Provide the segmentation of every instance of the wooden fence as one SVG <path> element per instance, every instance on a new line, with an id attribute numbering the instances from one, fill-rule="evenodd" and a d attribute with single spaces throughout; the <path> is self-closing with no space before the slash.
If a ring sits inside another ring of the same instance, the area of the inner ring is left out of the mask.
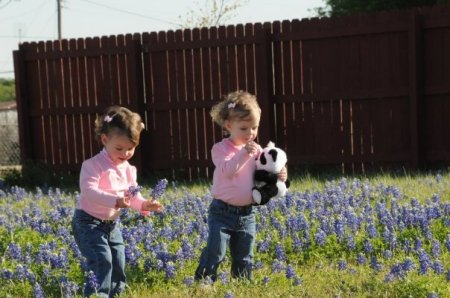
<path id="1" fill-rule="evenodd" d="M 391 165 L 415 168 L 439 162 L 448 163 L 450 159 L 450 123 L 447 119 L 450 110 L 450 5 L 431 8 L 397 11 L 349 17 L 289 21 L 126 35 L 21 44 L 14 54 L 18 104 L 21 153 L 23 160 L 42 161 L 56 168 L 78 171 L 83 160 L 97 153 L 100 148 L 93 136 L 93 123 L 96 115 L 112 104 L 124 105 L 141 114 L 147 125 L 133 162 L 144 172 L 169 170 L 185 172 L 190 178 L 210 176 L 212 167 L 210 151 L 213 144 L 222 138 L 222 131 L 209 118 L 209 108 L 228 92 L 240 89 L 256 94 L 263 111 L 259 139 L 262 145 L 271 139 L 288 152 L 289 166 L 318 165 L 340 165 L 344 170 Z"/>

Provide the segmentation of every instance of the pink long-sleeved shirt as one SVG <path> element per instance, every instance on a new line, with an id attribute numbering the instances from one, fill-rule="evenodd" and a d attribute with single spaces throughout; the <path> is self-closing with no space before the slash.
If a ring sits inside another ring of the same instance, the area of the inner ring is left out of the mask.
<path id="1" fill-rule="evenodd" d="M 215 166 L 213 177 L 213 183 L 211 192 L 215 199 L 219 199 L 231 205 L 238 206 L 245 206 L 253 203 L 252 192 L 252 188 L 254 185 L 254 173 L 256 166 L 255 158 L 259 155 L 262 150 L 260 146 L 256 155 L 252 156 L 245 150 L 244 145 L 238 146 L 234 145 L 227 137 L 220 142 L 215 144 L 211 150 L 213 162 Z"/>
<path id="2" fill-rule="evenodd" d="M 104 148 L 101 152 L 89 159 L 84 161 L 81 168 L 80 177 L 80 198 L 76 207 L 99 219 L 106 220 L 115 220 L 119 215 L 120 209 L 115 208 L 117 199 L 124 196 L 125 191 L 131 186 L 137 186 L 136 178 L 137 180 L 136 168 L 132 166 L 126 161 L 120 164 L 115 164 L 111 159 Z M 142 204 L 145 200 L 139 192 L 131 201 L 131 208 L 141 211 Z M 144 215 L 148 215 L 149 212 L 140 212 Z"/>

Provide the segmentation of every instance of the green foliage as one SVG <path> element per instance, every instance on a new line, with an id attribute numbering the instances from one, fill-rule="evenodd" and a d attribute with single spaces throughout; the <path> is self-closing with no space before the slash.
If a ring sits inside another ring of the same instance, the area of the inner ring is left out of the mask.
<path id="1" fill-rule="evenodd" d="M 7 101 L 15 100 L 16 99 L 15 90 L 15 81 L 11 79 L 1 79 L 0 77 L 0 102 Z"/>
<path id="2" fill-rule="evenodd" d="M 78 173 L 65 173 L 51 168 L 51 167 L 39 162 L 33 162 L 29 161 L 24 163 L 21 169 L 14 169 L 6 171 L 2 174 L 5 186 L 8 187 L 15 186 L 19 186 L 24 188 L 33 190 L 37 187 L 43 188 L 54 187 L 69 189 L 76 189 L 78 186 Z"/>
<path id="3" fill-rule="evenodd" d="M 319 7 L 315 9 L 318 16 L 337 16 L 350 15 L 354 14 L 372 12 L 396 9 L 402 9 L 407 8 L 429 6 L 437 4 L 450 3 L 450 0 L 367 0 L 363 1 L 359 0 L 325 0 L 326 7 Z"/>

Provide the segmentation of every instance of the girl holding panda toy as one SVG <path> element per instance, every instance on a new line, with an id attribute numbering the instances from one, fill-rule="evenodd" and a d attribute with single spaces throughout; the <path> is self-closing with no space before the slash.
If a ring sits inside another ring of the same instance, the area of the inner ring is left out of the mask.
<path id="1" fill-rule="evenodd" d="M 262 150 L 261 146 L 255 142 L 257 136 L 261 113 L 256 97 L 248 92 L 239 91 L 230 93 L 227 97 L 212 108 L 211 112 L 212 120 L 225 129 L 229 136 L 214 145 L 211 151 L 213 163 L 215 167 L 211 192 L 214 198 L 209 208 L 208 221 L 209 232 L 206 247 L 203 249 L 195 275 L 195 279 L 199 280 L 208 276 L 214 281 L 216 280 L 218 267 L 225 257 L 227 246 L 229 246 L 232 259 L 231 272 L 232 277 L 252 279 L 253 251 L 256 234 L 256 221 L 253 206 L 252 189 L 254 185 L 254 175 L 256 164 L 255 159 Z M 287 181 L 287 171 L 284 167 L 279 174 L 279 180 Z"/>

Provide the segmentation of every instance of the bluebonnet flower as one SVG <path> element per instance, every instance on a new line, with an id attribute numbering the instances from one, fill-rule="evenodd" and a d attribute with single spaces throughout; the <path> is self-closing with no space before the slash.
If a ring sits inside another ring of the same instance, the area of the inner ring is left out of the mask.
<path id="1" fill-rule="evenodd" d="M 229 280 L 228 273 L 224 271 L 221 271 L 218 275 L 218 277 L 221 281 L 223 285 L 228 284 Z"/>
<path id="2" fill-rule="evenodd" d="M 224 298 L 234 298 L 234 296 L 229 290 L 227 293 L 226 291 Z"/>
<path id="3" fill-rule="evenodd" d="M 431 253 L 433 257 L 439 257 L 441 254 L 441 248 L 439 240 L 433 239 L 431 245 Z"/>
<path id="4" fill-rule="evenodd" d="M 156 185 L 152 191 L 151 195 L 154 199 L 158 199 L 159 198 L 163 195 L 166 190 L 166 189 L 168 182 L 166 179 L 162 179 L 158 181 Z"/>
<path id="5" fill-rule="evenodd" d="M 432 263 L 432 267 L 435 273 L 438 274 L 443 274 L 444 272 L 444 267 L 441 261 L 439 260 L 435 260 L 433 264 Z"/>
<path id="6" fill-rule="evenodd" d="M 1 269 L 0 273 L 0 277 L 4 280 L 9 281 L 7 280 L 12 280 L 14 276 L 14 274 L 11 270 L 7 269 Z"/>
<path id="7" fill-rule="evenodd" d="M 288 264 L 286 268 L 285 273 L 286 278 L 291 279 L 295 277 L 296 275 L 295 269 L 294 269 L 292 265 Z"/>
<path id="8" fill-rule="evenodd" d="M 350 234 L 346 236 L 346 242 L 348 250 L 352 251 L 356 249 L 356 244 L 354 238 L 352 234 Z"/>
<path id="9" fill-rule="evenodd" d="M 136 186 L 130 186 L 128 190 L 128 192 L 131 197 L 135 197 L 143 188 L 144 187 L 138 185 Z"/>
<path id="10" fill-rule="evenodd" d="M 431 262 L 430 258 L 426 252 L 423 249 L 419 251 L 419 262 L 420 266 L 419 273 L 423 275 L 427 273 L 428 268 L 431 266 Z"/>
<path id="11" fill-rule="evenodd" d="M 44 298 L 45 296 L 44 292 L 41 287 L 39 283 L 35 283 L 33 287 L 33 294 L 34 298 Z"/>
<path id="12" fill-rule="evenodd" d="M 406 271 L 407 272 L 411 271 L 415 268 L 415 264 L 413 260 L 409 258 L 406 258 L 402 264 L 402 270 Z"/>
<path id="13" fill-rule="evenodd" d="M 320 246 L 324 246 L 326 242 L 326 236 L 325 232 L 321 229 L 318 229 L 314 237 L 316 244 Z"/>
<path id="14" fill-rule="evenodd" d="M 372 269 L 376 271 L 380 271 L 383 267 L 382 264 L 379 263 L 377 257 L 374 255 L 372 255 L 371 258 L 371 262 L 370 264 Z"/>
<path id="15" fill-rule="evenodd" d="M 448 269 L 446 279 L 447 277 L 447 281 L 450 282 L 450 269 Z"/>
<path id="16" fill-rule="evenodd" d="M 99 283 L 98 285 L 98 280 L 94 272 L 93 271 L 89 271 L 87 274 L 87 282 L 90 288 L 94 289 L 95 291 L 98 289 Z"/>
<path id="17" fill-rule="evenodd" d="M 388 260 L 391 259 L 393 254 L 392 255 L 392 251 L 388 250 L 385 250 L 383 253 L 383 255 L 384 259 Z"/>
<path id="18" fill-rule="evenodd" d="M 341 272 L 342 271 L 347 269 L 347 262 L 344 260 L 339 260 L 338 263 L 338 268 Z"/>
<path id="19" fill-rule="evenodd" d="M 166 279 L 170 279 L 174 277 L 176 272 L 176 267 L 174 263 L 170 261 L 166 263 L 165 268 L 165 275 Z"/>
<path id="20" fill-rule="evenodd" d="M 270 281 L 270 278 L 266 276 L 262 279 L 262 284 L 265 285 Z M 449 274 L 448 274 L 450 277 L 450 271 L 449 269 Z"/>
<path id="21" fill-rule="evenodd" d="M 294 286 L 298 286 L 302 284 L 302 281 L 300 277 L 296 276 L 295 276 L 293 280 L 293 284 Z"/>
<path id="22" fill-rule="evenodd" d="M 367 253 L 372 253 L 373 251 L 373 247 L 371 243 L 368 239 L 365 239 L 363 243 L 364 248 L 364 252 Z"/>
<path id="23" fill-rule="evenodd" d="M 427 297 L 428 298 L 439 298 L 438 294 L 434 292 L 432 292 L 428 294 Z"/>
<path id="24" fill-rule="evenodd" d="M 10 242 L 10 243 L 7 248 L 6 255 L 8 257 L 13 260 L 21 261 L 22 257 L 22 252 L 21 247 L 13 242 Z"/>
<path id="25" fill-rule="evenodd" d="M 192 286 L 194 282 L 194 278 L 192 277 L 186 277 L 185 279 L 184 277 L 183 283 L 187 286 Z"/>
<path id="26" fill-rule="evenodd" d="M 212 285 L 214 282 L 211 278 L 210 276 L 206 276 L 202 281 L 203 284 L 206 285 Z"/>
<path id="27" fill-rule="evenodd" d="M 448 252 L 450 252 L 450 233 L 447 237 L 445 244 L 446 247 Z"/>
<path id="28" fill-rule="evenodd" d="M 281 244 L 277 243 L 275 247 L 275 256 L 277 260 L 282 261 L 286 261 L 286 257 L 283 246 Z"/>
<path id="29" fill-rule="evenodd" d="M 272 272 L 275 273 L 279 273 L 283 270 L 284 266 L 283 266 L 282 262 L 281 262 L 278 260 L 274 260 L 272 264 Z"/>
<path id="30" fill-rule="evenodd" d="M 422 249 L 422 241 L 418 238 L 416 238 L 414 246 L 414 250 L 417 252 Z"/>
<path id="31" fill-rule="evenodd" d="M 356 261 L 358 265 L 365 265 L 367 263 L 367 259 L 365 255 L 361 253 L 359 253 L 357 257 Z"/>
<path id="32" fill-rule="evenodd" d="M 69 280 L 65 279 L 60 282 L 60 287 L 64 298 L 65 297 L 66 298 L 75 297 L 79 288 L 78 284 L 72 281 L 67 281 Z"/>
<path id="33" fill-rule="evenodd" d="M 254 268 L 257 269 L 261 269 L 265 266 L 264 265 L 262 261 L 256 261 L 254 265 Z"/>

